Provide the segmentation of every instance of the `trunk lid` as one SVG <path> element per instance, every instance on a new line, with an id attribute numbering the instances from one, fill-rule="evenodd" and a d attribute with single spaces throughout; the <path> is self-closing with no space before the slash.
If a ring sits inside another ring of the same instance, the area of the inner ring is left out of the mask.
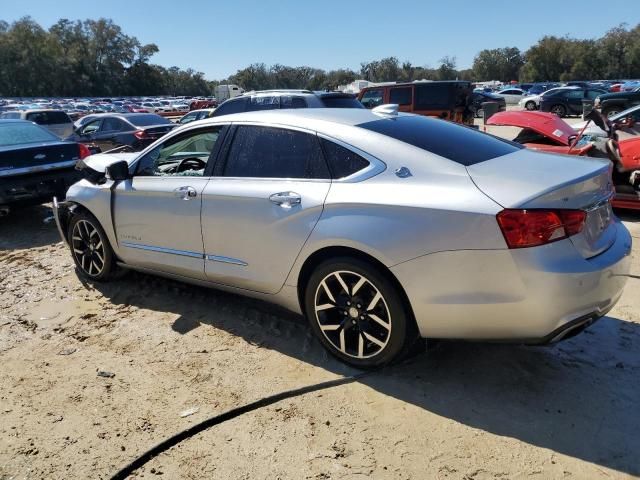
<path id="1" fill-rule="evenodd" d="M 531 130 L 558 143 L 566 146 L 570 146 L 570 141 L 577 136 L 572 127 L 554 114 L 536 111 L 504 111 L 492 115 L 487 121 L 487 125 L 506 126 L 512 126 Z"/>
<path id="2" fill-rule="evenodd" d="M 73 142 L 55 142 L 53 143 L 45 143 L 29 144 L 4 148 L 0 148 L 0 177 L 26 174 L 55 169 L 72 167 L 79 158 L 79 149 L 77 144 Z"/>
<path id="3" fill-rule="evenodd" d="M 513 153 L 467 167 L 467 171 L 478 188 L 504 208 L 527 209 L 579 209 L 587 212 L 587 217 L 582 232 L 570 238 L 574 245 L 586 259 L 603 252 L 615 241 L 616 229 L 610 201 L 614 192 L 611 180 L 611 163 L 607 160 L 571 156 L 544 154 L 524 149 Z"/>
<path id="4" fill-rule="evenodd" d="M 175 123 L 170 125 L 160 125 L 144 127 L 140 127 L 139 129 L 144 131 L 147 138 L 151 140 L 155 140 L 161 137 L 176 127 Z"/>

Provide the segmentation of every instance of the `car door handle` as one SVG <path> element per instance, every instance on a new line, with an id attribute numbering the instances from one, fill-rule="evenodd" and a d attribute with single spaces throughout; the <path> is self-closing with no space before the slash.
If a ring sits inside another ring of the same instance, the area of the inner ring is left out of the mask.
<path id="1" fill-rule="evenodd" d="M 183 200 L 189 200 L 197 196 L 197 192 L 194 187 L 188 186 L 184 186 L 174 189 L 174 195 L 179 198 Z"/>
<path id="2" fill-rule="evenodd" d="M 292 206 L 301 204 L 301 197 L 298 193 L 292 192 L 281 192 L 273 194 L 268 198 L 271 202 L 280 206 L 283 208 L 288 209 L 292 208 Z"/>

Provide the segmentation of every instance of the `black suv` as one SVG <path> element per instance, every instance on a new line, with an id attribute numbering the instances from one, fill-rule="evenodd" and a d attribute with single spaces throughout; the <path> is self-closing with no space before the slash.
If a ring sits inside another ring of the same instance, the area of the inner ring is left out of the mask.
<path id="1" fill-rule="evenodd" d="M 615 115 L 622 111 L 637 105 L 640 105 L 640 87 L 634 91 L 630 91 L 604 94 L 599 96 L 594 105 L 595 108 L 600 110 L 607 118 Z"/>
<path id="2" fill-rule="evenodd" d="M 364 108 L 354 94 L 339 92 L 315 92 L 308 90 L 265 90 L 247 92 L 240 96 L 229 99 L 224 102 L 213 112 L 212 116 L 215 117 L 235 113 L 262 110 L 306 108 Z"/>

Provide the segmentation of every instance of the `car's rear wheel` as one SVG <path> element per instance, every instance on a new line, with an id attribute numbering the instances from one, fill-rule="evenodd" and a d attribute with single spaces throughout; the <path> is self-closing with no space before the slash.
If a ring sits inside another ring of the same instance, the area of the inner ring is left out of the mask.
<path id="1" fill-rule="evenodd" d="M 566 109 L 563 105 L 559 104 L 555 105 L 553 105 L 550 110 L 551 112 L 561 118 L 565 116 L 566 114 Z"/>
<path id="2" fill-rule="evenodd" d="M 483 108 L 478 108 L 477 110 L 476 108 L 475 114 L 476 118 L 483 118 L 484 114 L 484 112 Z"/>
<path id="3" fill-rule="evenodd" d="M 617 107 L 609 107 L 611 108 L 604 109 L 603 114 L 605 117 L 610 118 L 613 116 L 617 115 L 621 110 Z"/>
<path id="4" fill-rule="evenodd" d="M 305 297 L 305 308 L 312 328 L 322 343 L 330 352 L 341 360 L 359 368 L 371 368 L 384 365 L 399 357 L 416 337 L 411 317 L 396 286 L 384 274 L 366 262 L 354 258 L 344 257 L 326 261 L 318 266 L 311 276 L 307 285 Z"/>
<path id="5" fill-rule="evenodd" d="M 536 105 L 534 101 L 527 101 L 525 104 L 525 109 L 529 111 L 532 111 L 537 109 Z"/>
<path id="6" fill-rule="evenodd" d="M 92 280 L 101 281 L 108 280 L 113 274 L 116 268 L 113 252 L 105 232 L 95 217 L 84 212 L 73 216 L 68 226 L 68 240 L 76 267 L 82 276 Z"/>

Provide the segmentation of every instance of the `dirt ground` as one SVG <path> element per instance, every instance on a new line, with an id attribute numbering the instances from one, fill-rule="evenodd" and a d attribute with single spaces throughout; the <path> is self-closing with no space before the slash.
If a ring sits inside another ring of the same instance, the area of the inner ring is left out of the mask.
<path id="1" fill-rule="evenodd" d="M 75 274 L 69 252 L 60 242 L 47 205 L 0 219 L 0 479 L 107 479 L 142 452 L 166 438 L 216 414 L 275 393 L 357 373 L 328 357 L 301 319 L 257 301 L 140 274 L 129 274 L 114 284 L 83 284 Z M 624 295 L 611 313 L 579 336 L 550 347 L 533 347 L 442 342 L 402 364 L 344 385 L 292 398 L 249 413 L 190 437 L 139 469 L 132 478 L 203 479 L 586 479 L 639 478 L 640 467 L 640 214 L 620 213 L 635 239 L 631 273 Z"/>

